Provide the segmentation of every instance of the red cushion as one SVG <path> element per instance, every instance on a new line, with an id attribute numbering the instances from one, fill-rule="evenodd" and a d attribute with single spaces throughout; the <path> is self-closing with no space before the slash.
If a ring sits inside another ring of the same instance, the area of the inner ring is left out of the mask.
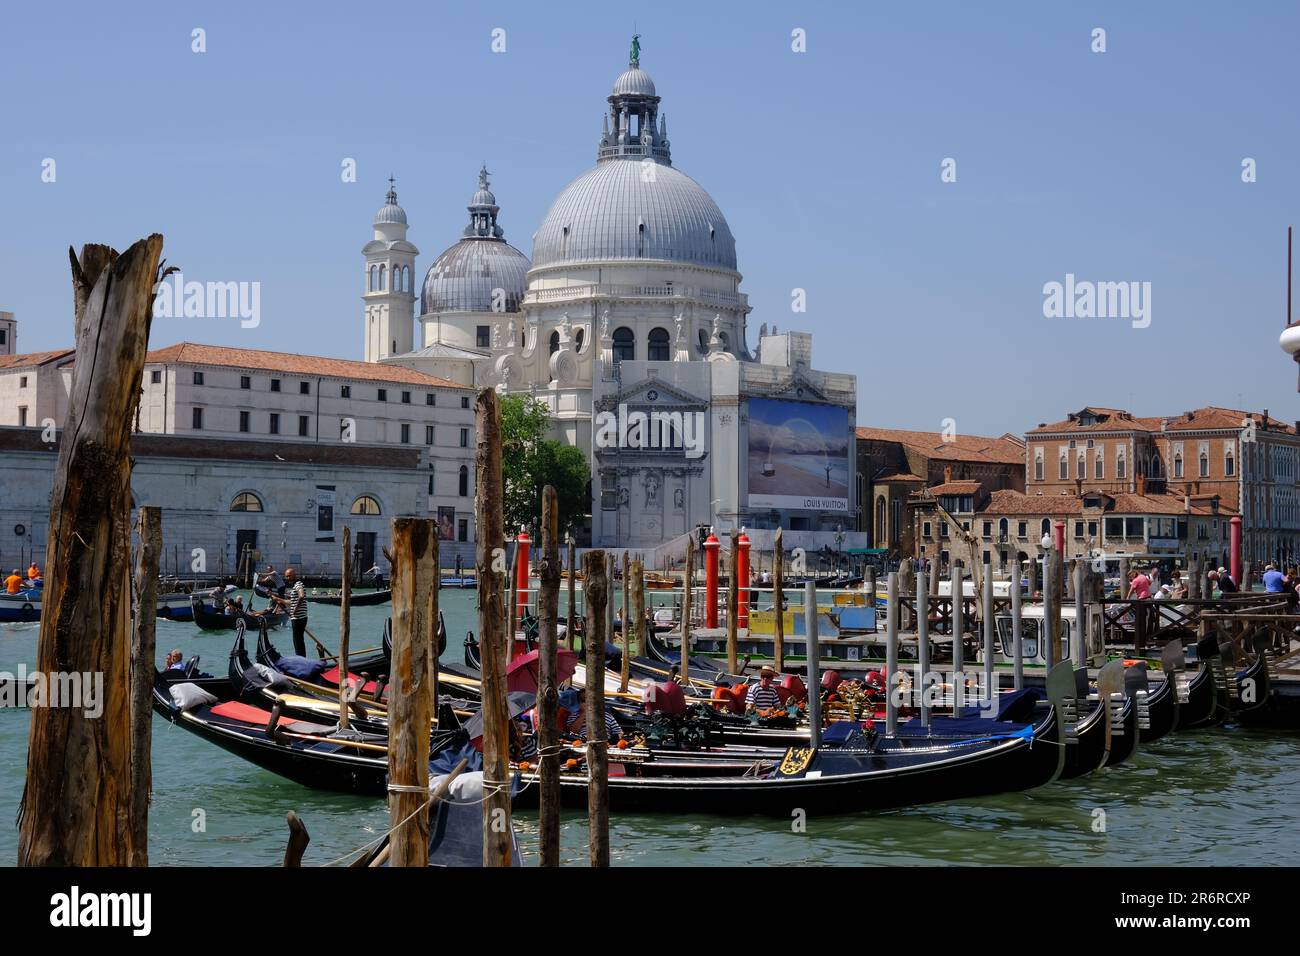
<path id="1" fill-rule="evenodd" d="M 321 673 L 321 678 L 336 685 L 340 683 L 339 679 L 340 669 L 336 666 Z M 373 695 L 376 685 L 374 681 L 370 681 L 365 683 L 361 691 Z M 360 675 L 349 673 L 349 677 L 353 683 L 361 681 Z"/>

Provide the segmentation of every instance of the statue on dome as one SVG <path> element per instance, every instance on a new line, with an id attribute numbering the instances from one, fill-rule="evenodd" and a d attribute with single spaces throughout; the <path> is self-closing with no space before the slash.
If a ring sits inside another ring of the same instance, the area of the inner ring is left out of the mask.
<path id="1" fill-rule="evenodd" d="M 639 55 L 640 51 L 639 34 L 634 34 L 632 40 L 629 60 L 632 67 L 639 67 Z"/>

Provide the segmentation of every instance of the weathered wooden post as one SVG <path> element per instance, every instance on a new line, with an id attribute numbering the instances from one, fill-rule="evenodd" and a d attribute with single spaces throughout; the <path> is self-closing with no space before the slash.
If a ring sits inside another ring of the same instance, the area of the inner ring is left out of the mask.
<path id="1" fill-rule="evenodd" d="M 156 612 L 160 556 L 162 548 L 161 509 L 155 506 L 141 506 L 138 513 L 139 547 L 135 569 L 136 610 L 131 651 L 131 707 L 130 717 L 131 763 L 131 829 L 136 832 L 147 832 L 149 802 L 152 784 L 151 763 L 152 694 L 156 653 Z M 141 840 L 133 846 L 127 866 L 148 866 L 147 841 Z"/>
<path id="2" fill-rule="evenodd" d="M 920 696 L 920 711 L 922 726 L 930 727 L 929 689 L 931 681 L 930 662 L 930 651 L 928 635 L 929 617 L 929 596 L 927 570 L 923 568 L 916 573 L 916 611 L 918 680 L 914 682 L 913 693 Z"/>
<path id="3" fill-rule="evenodd" d="M 784 667 L 784 605 L 783 574 L 784 556 L 782 539 L 783 529 L 779 527 L 775 530 L 774 545 L 773 582 L 774 632 L 774 668 L 779 675 Z"/>
<path id="4" fill-rule="evenodd" d="M 391 521 L 392 561 L 392 661 L 388 740 L 389 796 L 391 837 L 390 865 L 396 867 L 422 867 L 428 864 L 429 825 L 427 807 L 432 710 L 430 638 L 434 630 L 425 619 L 429 608 L 429 590 L 436 588 L 437 562 L 437 538 L 435 521 L 426 518 L 398 517 Z"/>
<path id="5" fill-rule="evenodd" d="M 1043 632 L 1046 644 L 1044 658 L 1045 666 L 1049 672 L 1059 658 L 1060 623 L 1060 598 L 1061 576 L 1058 553 L 1054 547 L 1047 552 L 1044 567 L 1043 608 Z"/>
<path id="6" fill-rule="evenodd" d="M 589 837 L 589 862 L 592 867 L 607 867 L 609 863 L 608 823 L 608 737 L 605 724 L 604 664 L 608 587 L 605 551 L 593 550 L 584 555 L 586 608 L 587 613 L 585 693 L 586 701 L 585 721 L 587 730 L 586 755 L 589 774 L 588 815 Z"/>
<path id="7" fill-rule="evenodd" d="M 685 687 L 690 688 L 691 684 L 689 664 L 690 652 L 690 629 L 695 541 L 693 535 L 688 535 L 686 542 L 686 558 L 683 584 L 684 586 L 681 619 L 680 661 L 682 681 Z"/>
<path id="8" fill-rule="evenodd" d="M 628 679 L 628 665 L 629 649 L 631 645 L 631 564 L 628 551 L 624 550 L 622 558 L 622 624 L 621 628 L 622 650 L 621 692 L 626 692 Z"/>
<path id="9" fill-rule="evenodd" d="M 134 730 L 150 726 L 143 719 L 133 721 L 131 599 L 131 507 L 129 438 L 140 391 L 163 238 L 156 233 L 120 254 L 104 245 L 85 245 L 79 262 L 70 249 L 74 293 L 76 357 L 51 497 L 37 670 L 63 688 L 83 686 L 82 701 L 46 698 L 31 711 L 26 781 L 18 816 L 18 864 L 26 866 L 123 866 L 147 860 L 147 808 L 132 791 L 142 771 L 132 754 L 148 754 L 148 743 L 132 740 Z M 103 683 L 84 687 L 88 679 Z"/>
<path id="10" fill-rule="evenodd" d="M 952 683 L 953 689 L 953 715 L 958 717 L 965 698 L 964 653 L 965 610 L 964 605 L 964 576 L 963 569 L 955 563 L 950 568 L 951 596 L 951 626 L 953 669 Z"/>
<path id="11" fill-rule="evenodd" d="M 1023 659 L 1022 610 L 1021 573 L 1020 562 L 1017 558 L 1012 564 L 1012 585 L 1010 590 L 1011 604 L 1011 628 L 1013 647 L 1013 686 L 1016 691 L 1022 690 L 1024 682 Z"/>
<path id="12" fill-rule="evenodd" d="M 567 543 L 568 547 L 567 554 L 568 579 L 567 586 L 567 599 L 566 642 L 569 649 L 574 649 L 577 614 L 576 613 L 576 580 L 578 571 L 576 561 L 576 540 L 569 534 Z"/>
<path id="13" fill-rule="evenodd" d="M 990 563 L 986 561 L 983 565 L 982 624 L 983 628 L 983 673 L 985 698 L 990 701 L 996 698 L 997 690 L 994 684 L 994 638 L 995 626 L 993 610 L 993 583 Z"/>
<path id="14" fill-rule="evenodd" d="M 728 565 L 727 616 L 726 630 L 728 673 L 735 674 L 738 668 L 738 622 L 739 562 L 738 529 L 733 527 L 730 534 L 730 542 L 731 548 Z"/>
<path id="15" fill-rule="evenodd" d="M 905 599 L 915 593 L 915 577 L 913 564 L 910 558 L 905 557 L 900 560 L 898 572 L 898 592 L 900 596 L 899 607 L 899 628 L 905 630 L 915 627 Z"/>
<path id="16" fill-rule="evenodd" d="M 817 591 L 815 580 L 805 581 L 804 600 L 805 628 L 807 648 L 808 700 L 808 711 L 810 727 L 810 746 L 815 749 L 821 745 L 821 684 L 818 629 Z"/>
<path id="17" fill-rule="evenodd" d="M 548 485 L 543 488 L 542 511 L 539 610 L 539 681 L 536 728 L 539 757 L 539 840 L 540 866 L 557 867 L 560 861 L 560 767 L 558 719 L 557 654 L 558 604 L 560 577 L 558 497 L 554 486 Z"/>
<path id="18" fill-rule="evenodd" d="M 1188 597 L 1194 600 L 1200 600 L 1204 593 L 1205 573 L 1201 556 L 1197 553 L 1193 558 L 1188 569 Z"/>
<path id="19" fill-rule="evenodd" d="M 631 573 L 632 577 L 631 584 L 632 595 L 631 606 L 631 613 L 635 620 L 628 638 L 630 645 L 634 644 L 637 654 L 644 657 L 646 653 L 646 629 L 645 608 L 644 566 L 642 559 L 637 559 L 632 564 Z"/>
<path id="20" fill-rule="evenodd" d="M 501 425 L 499 403 L 494 388 L 481 389 L 476 400 L 476 572 L 478 591 L 478 620 L 481 645 L 484 785 L 485 789 L 483 855 L 484 866 L 505 867 L 512 865 L 511 804 L 509 790 L 509 732 L 505 670 L 508 644 L 503 629 L 509 612 L 502 606 L 505 564 L 501 459 Z"/>
<path id="21" fill-rule="evenodd" d="M 1087 667 L 1087 632 L 1086 595 L 1087 573 L 1086 563 L 1080 558 L 1073 562 L 1073 596 L 1075 611 L 1075 621 L 1071 631 L 1071 657 L 1076 667 Z"/>
<path id="22" fill-rule="evenodd" d="M 898 703 L 896 699 L 899 692 L 896 684 L 898 677 L 898 573 L 892 572 L 887 577 L 886 642 L 886 734 L 892 737 L 896 734 L 898 721 Z"/>
<path id="23" fill-rule="evenodd" d="M 507 637 L 505 655 L 506 664 L 515 657 L 516 641 L 519 624 L 517 583 L 519 571 L 520 548 L 517 536 L 513 546 L 508 582 L 506 586 L 508 592 L 506 597 L 508 614 Z"/>
<path id="24" fill-rule="evenodd" d="M 340 602 L 340 640 L 338 654 L 339 679 L 338 686 L 339 716 L 338 730 L 345 735 L 349 728 L 349 697 L 351 689 L 348 677 L 348 664 L 350 633 L 351 570 L 351 536 L 350 527 L 345 525 L 342 531 L 341 579 Z"/>
<path id="25" fill-rule="evenodd" d="M 1070 601 L 1074 601 L 1077 591 L 1077 576 L 1078 560 L 1073 558 L 1069 560 L 1067 567 L 1068 574 L 1066 576 L 1064 586 L 1066 590 L 1065 598 Z"/>

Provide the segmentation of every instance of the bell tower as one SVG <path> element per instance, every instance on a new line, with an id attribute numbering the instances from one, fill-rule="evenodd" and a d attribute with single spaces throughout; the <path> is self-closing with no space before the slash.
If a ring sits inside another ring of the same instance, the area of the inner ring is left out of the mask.
<path id="1" fill-rule="evenodd" d="M 418 249 L 406 239 L 408 226 L 406 213 L 397 202 L 394 179 L 390 176 L 390 188 L 375 218 L 373 238 L 362 249 L 365 261 L 363 281 L 365 360 L 371 362 L 411 352 L 413 348 L 415 314 L 414 273 Z"/>

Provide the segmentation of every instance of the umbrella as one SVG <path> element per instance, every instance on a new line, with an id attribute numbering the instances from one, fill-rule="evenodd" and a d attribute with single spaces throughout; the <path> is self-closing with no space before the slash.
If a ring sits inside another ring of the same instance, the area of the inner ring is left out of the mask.
<path id="1" fill-rule="evenodd" d="M 511 691 L 521 691 L 534 694 L 538 691 L 540 676 L 539 650 L 533 650 L 512 660 L 507 667 L 507 688 Z M 578 661 L 577 653 L 565 648 L 558 648 L 557 653 L 557 664 L 556 683 L 560 684 L 570 679 L 575 673 Z"/>
<path id="2" fill-rule="evenodd" d="M 535 706 L 535 697 L 532 693 L 517 691 L 507 694 L 507 718 L 512 720 Z M 481 709 L 471 716 L 464 726 L 471 740 L 477 740 L 483 736 L 484 729 L 483 724 L 484 719 Z"/>

